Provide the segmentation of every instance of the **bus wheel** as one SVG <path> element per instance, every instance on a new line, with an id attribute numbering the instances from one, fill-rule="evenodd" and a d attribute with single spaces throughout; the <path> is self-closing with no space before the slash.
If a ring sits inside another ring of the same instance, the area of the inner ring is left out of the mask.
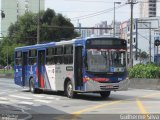
<path id="1" fill-rule="evenodd" d="M 104 92 L 100 92 L 101 97 L 104 98 L 108 98 L 109 97 L 111 92 L 109 91 L 102 91 Z"/>
<path id="2" fill-rule="evenodd" d="M 74 98 L 76 93 L 73 91 L 73 86 L 71 81 L 68 81 L 66 86 L 65 89 L 65 90 L 67 97 L 72 98 Z"/>
<path id="3" fill-rule="evenodd" d="M 30 92 L 35 93 L 36 93 L 36 88 L 35 90 L 34 81 L 32 77 L 30 80 L 29 88 Z"/>

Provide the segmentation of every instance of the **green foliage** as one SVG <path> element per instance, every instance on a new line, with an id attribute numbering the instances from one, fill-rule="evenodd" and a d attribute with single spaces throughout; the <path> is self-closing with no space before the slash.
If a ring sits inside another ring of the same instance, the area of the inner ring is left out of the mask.
<path id="1" fill-rule="evenodd" d="M 13 74 L 14 72 L 14 70 L 12 69 L 8 70 L 2 69 L 0 69 L 0 74 L 10 74 L 8 73 Z"/>
<path id="2" fill-rule="evenodd" d="M 160 67 L 153 64 L 149 64 L 143 65 L 145 64 L 138 64 L 129 69 L 129 78 L 160 78 Z"/>
<path id="3" fill-rule="evenodd" d="M 78 36 L 78 34 L 74 31 L 74 27 L 73 25 L 68 18 L 66 18 L 61 14 L 56 14 L 53 9 L 48 9 L 45 11 L 41 11 L 40 14 L 40 43 L 44 43 L 54 41 L 60 41 L 62 38 L 67 40 L 68 39 L 74 38 Z M 14 43 L 21 43 L 27 45 L 32 45 L 37 43 L 37 32 L 38 18 L 39 14 L 36 14 L 28 12 L 29 13 L 27 13 L 20 17 L 19 18 L 17 22 L 13 24 L 9 27 L 9 31 L 10 41 L 14 41 Z M 51 26 L 71 27 L 69 28 L 71 29 L 60 28 L 56 28 Z"/>
<path id="4" fill-rule="evenodd" d="M 37 29 L 39 14 L 40 16 L 40 43 L 43 43 L 57 41 L 61 40 L 62 38 L 66 40 L 74 38 L 78 36 L 78 34 L 74 31 L 74 27 L 73 25 L 68 18 L 64 17 L 62 14 L 56 14 L 54 10 L 50 9 L 45 10 L 47 11 L 41 11 L 41 12 L 36 14 L 34 13 L 28 12 L 18 18 L 17 22 L 11 24 L 8 30 L 8 36 L 0 40 L 0 65 L 6 66 L 7 64 L 7 55 L 8 57 L 8 62 L 9 64 L 13 64 L 13 56 L 15 47 L 23 46 L 28 45 L 32 45 L 37 43 Z M 57 26 L 66 27 L 70 27 L 70 29 L 66 29 L 50 27 L 51 26 Z"/>
<path id="5" fill-rule="evenodd" d="M 17 47 L 24 46 L 24 44 L 19 44 L 21 43 L 18 44 L 7 42 L 7 39 L 9 39 L 9 38 L 5 38 L 1 44 L 0 47 L 1 48 L 0 51 L 0 56 L 1 54 L 0 59 L 0 65 L 2 65 L 6 66 L 7 64 L 7 59 L 8 57 L 8 62 L 9 64 L 13 64 L 14 58 L 14 49 Z"/>

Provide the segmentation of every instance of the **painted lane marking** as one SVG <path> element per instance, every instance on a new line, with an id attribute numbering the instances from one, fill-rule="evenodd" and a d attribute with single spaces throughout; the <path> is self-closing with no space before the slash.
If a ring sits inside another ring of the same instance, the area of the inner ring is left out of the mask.
<path id="1" fill-rule="evenodd" d="M 28 97 L 21 96 L 13 95 L 8 95 L 11 97 L 17 98 L 21 99 L 32 100 L 32 98 Z"/>
<path id="2" fill-rule="evenodd" d="M 0 100 L 4 100 L 4 101 L 8 100 L 8 98 L 2 97 L 0 97 Z"/>
<path id="3" fill-rule="evenodd" d="M 0 92 L 0 94 L 6 94 L 6 92 Z"/>
<path id="4" fill-rule="evenodd" d="M 148 113 L 145 108 L 142 102 L 138 99 L 136 99 L 137 106 L 138 106 L 141 111 L 142 114 L 148 114 Z"/>
<path id="5" fill-rule="evenodd" d="M 40 100 L 36 99 L 38 100 L 33 100 L 37 102 L 47 103 L 51 103 L 51 101 L 45 100 Z"/>
<path id="6" fill-rule="evenodd" d="M 85 112 L 90 111 L 96 109 L 101 108 L 105 106 L 113 105 L 114 104 L 121 103 L 123 101 L 120 100 L 118 101 L 116 101 L 108 103 L 98 105 L 90 107 L 91 108 L 87 108 L 76 112 L 71 113 L 74 114 L 81 114 Z"/>
<path id="7" fill-rule="evenodd" d="M 51 100 L 58 100 L 56 101 L 61 100 L 60 98 L 56 97 L 46 97 L 46 99 Z"/>
<path id="8" fill-rule="evenodd" d="M 155 93 L 153 94 L 149 94 L 148 96 L 148 94 L 141 97 L 138 98 L 146 98 L 158 95 L 160 95 L 160 93 Z"/>
<path id="9" fill-rule="evenodd" d="M 6 101 L 0 101 L 0 104 L 10 104 L 10 102 Z"/>
<path id="10" fill-rule="evenodd" d="M 46 99 L 55 99 L 55 97 L 46 97 Z"/>
<path id="11" fill-rule="evenodd" d="M 73 114 L 81 114 L 85 112 L 89 111 L 100 108 L 110 105 L 116 104 L 120 103 L 125 102 L 128 100 L 134 100 L 135 98 L 131 99 L 129 99 L 116 101 L 112 102 L 99 105 L 93 106 L 92 106 L 89 108 L 83 109 L 76 112 L 71 113 Z M 151 96 L 159 95 L 160 93 L 156 93 L 152 94 L 148 95 L 148 94 L 141 97 L 138 97 L 140 98 L 153 97 Z M 139 98 L 137 98 L 137 99 L 138 99 Z"/>
<path id="12" fill-rule="evenodd" d="M 46 96 L 40 95 L 32 95 L 35 97 L 42 98 Z"/>
<path id="13" fill-rule="evenodd" d="M 21 103 L 20 101 L 20 104 L 33 105 L 35 103 L 31 102 L 22 101 Z"/>
<path id="14" fill-rule="evenodd" d="M 77 117 L 81 116 L 79 115 L 85 112 L 93 110 L 98 108 L 102 108 L 102 107 L 111 105 L 121 103 L 125 103 L 130 102 L 127 100 L 133 100 L 136 98 L 131 98 L 133 99 L 128 99 L 116 101 L 115 102 L 107 103 L 95 106 L 93 106 L 89 108 L 83 109 L 76 112 L 71 113 L 73 116 L 71 120 L 75 120 L 79 118 Z M 145 97 L 143 98 L 148 97 L 154 96 L 160 94 L 160 93 L 158 93 L 154 94 L 156 93 L 152 94 L 148 95 L 148 94 L 138 98 L 142 98 Z M 63 116 L 59 116 L 58 115 L 57 120 L 63 120 L 65 117 L 65 115 L 61 115 Z M 121 109 L 123 109 L 122 107 Z"/>
<path id="15" fill-rule="evenodd" d="M 137 105 L 141 112 L 141 113 L 145 115 L 145 120 L 149 120 L 147 116 L 149 115 L 149 114 L 146 110 L 142 102 L 138 99 L 136 99 L 136 101 Z"/>

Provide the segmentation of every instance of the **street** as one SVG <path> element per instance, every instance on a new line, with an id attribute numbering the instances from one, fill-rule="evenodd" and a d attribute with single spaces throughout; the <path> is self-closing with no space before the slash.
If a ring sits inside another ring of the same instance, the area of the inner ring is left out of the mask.
<path id="1" fill-rule="evenodd" d="M 46 92 L 38 94 L 33 94 L 29 92 L 25 87 L 25 89 L 15 85 L 13 79 L 0 78 L 0 120 L 6 117 L 15 117 L 19 119 L 33 119 L 37 120 L 44 119 L 48 120 L 53 119 L 93 119 L 107 119 L 107 117 L 113 119 L 121 119 L 125 118 L 125 115 L 130 114 L 160 114 L 160 91 L 148 90 L 132 89 L 127 90 L 129 91 L 124 91 L 112 92 L 110 97 L 106 99 L 102 99 L 99 94 L 80 94 L 74 99 L 70 99 L 65 96 L 61 93 L 51 92 Z M 153 119 L 160 119 L 160 115 L 158 116 L 149 116 Z"/>

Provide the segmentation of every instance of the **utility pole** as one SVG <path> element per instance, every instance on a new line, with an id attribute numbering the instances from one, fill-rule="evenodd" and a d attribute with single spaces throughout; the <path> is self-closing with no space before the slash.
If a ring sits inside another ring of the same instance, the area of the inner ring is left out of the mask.
<path id="1" fill-rule="evenodd" d="M 151 22 L 149 22 L 149 63 L 151 63 Z"/>
<path id="2" fill-rule="evenodd" d="M 38 19 L 37 32 L 37 44 L 39 44 L 40 40 L 40 0 L 39 0 L 39 4 L 38 13 Z"/>
<path id="3" fill-rule="evenodd" d="M 126 3 L 131 5 L 131 11 L 130 24 L 130 49 L 129 62 L 129 67 L 133 67 L 133 46 L 132 42 L 133 36 L 133 5 L 137 3 L 137 1 L 135 0 L 128 0 L 128 3 Z"/>
<path id="4" fill-rule="evenodd" d="M 136 61 L 138 58 L 138 20 L 136 18 Z M 140 56 L 140 53 L 139 54 Z"/>

